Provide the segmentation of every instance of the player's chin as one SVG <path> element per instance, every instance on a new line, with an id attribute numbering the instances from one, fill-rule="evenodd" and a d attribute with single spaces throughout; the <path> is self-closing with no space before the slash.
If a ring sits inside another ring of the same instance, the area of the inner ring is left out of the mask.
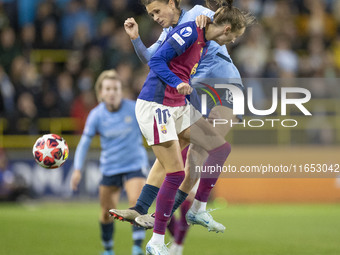
<path id="1" fill-rule="evenodd" d="M 164 21 L 159 23 L 162 27 L 162 28 L 166 28 L 170 27 L 170 23 L 169 25 L 168 23 Z"/>
<path id="2" fill-rule="evenodd" d="M 114 108 L 114 107 L 116 103 L 115 101 L 111 100 L 109 101 L 107 101 L 105 102 L 108 107 L 110 108 Z"/>

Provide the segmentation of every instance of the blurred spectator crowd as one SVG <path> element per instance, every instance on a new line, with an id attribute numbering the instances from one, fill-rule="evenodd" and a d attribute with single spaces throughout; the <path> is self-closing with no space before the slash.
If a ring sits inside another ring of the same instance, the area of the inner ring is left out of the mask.
<path id="1" fill-rule="evenodd" d="M 63 117 L 72 117 L 84 120 L 91 109 L 97 104 L 93 89 L 95 79 L 103 69 L 116 68 L 123 79 L 125 96 L 133 99 L 137 97 L 149 68 L 140 62 L 123 27 L 124 19 L 134 16 L 139 25 L 139 31 L 145 44 L 149 46 L 156 41 L 162 29 L 148 17 L 142 5 L 136 0 L 0 0 L 0 118 L 6 119 L 5 134 L 39 134 L 38 118 Z M 257 18 L 257 24 L 250 28 L 240 40 L 228 49 L 243 78 L 339 77 L 340 73 L 340 0 L 234 0 L 235 5 L 254 14 Z M 203 0 L 181 0 L 181 7 L 188 10 L 196 4 L 204 4 Z"/>

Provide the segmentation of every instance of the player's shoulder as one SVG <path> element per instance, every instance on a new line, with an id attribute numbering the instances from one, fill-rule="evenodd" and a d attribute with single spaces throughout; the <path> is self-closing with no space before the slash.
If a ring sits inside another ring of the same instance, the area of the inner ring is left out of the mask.
<path id="1" fill-rule="evenodd" d="M 179 25 L 168 34 L 168 37 L 170 41 L 174 41 L 173 40 L 177 42 L 177 44 L 181 47 L 185 45 L 190 44 L 197 39 L 198 35 L 197 28 L 195 21 L 191 21 Z"/>
<path id="2" fill-rule="evenodd" d="M 92 113 L 96 113 L 100 111 L 103 111 L 105 106 L 105 103 L 101 102 L 100 102 L 89 112 Z"/>
<path id="3" fill-rule="evenodd" d="M 195 6 L 191 8 L 188 12 L 198 12 L 206 10 L 210 10 L 209 9 L 201 5 L 195 5 Z"/>
<path id="4" fill-rule="evenodd" d="M 193 14 L 198 16 L 199 15 L 205 15 L 210 16 L 207 14 L 212 13 L 214 12 L 208 8 L 201 5 L 195 5 L 194 7 L 190 9 L 187 13 L 189 14 Z"/>
<path id="5" fill-rule="evenodd" d="M 188 21 L 190 22 L 186 22 L 179 25 L 171 32 L 176 33 L 177 33 L 182 37 L 187 38 L 185 37 L 189 37 L 194 33 L 192 32 L 196 31 L 197 26 L 195 21 Z"/>
<path id="6" fill-rule="evenodd" d="M 89 126 L 93 126 L 97 125 L 99 121 L 101 116 L 103 115 L 103 104 L 105 103 L 100 103 L 91 110 L 90 111 L 86 119 L 86 125 Z"/>
<path id="7" fill-rule="evenodd" d="M 101 102 L 91 110 L 90 111 L 88 117 L 88 118 L 92 118 L 92 119 L 97 117 L 103 112 L 105 108 L 105 104 L 102 102 Z"/>

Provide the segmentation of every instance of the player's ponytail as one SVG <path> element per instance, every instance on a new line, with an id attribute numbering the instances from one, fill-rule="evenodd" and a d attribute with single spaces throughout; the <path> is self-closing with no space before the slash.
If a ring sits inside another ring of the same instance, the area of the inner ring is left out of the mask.
<path id="1" fill-rule="evenodd" d="M 110 69 L 112 70 L 107 70 L 102 72 L 97 79 L 95 84 L 95 88 L 96 96 L 99 103 L 100 101 L 101 103 L 102 99 L 100 95 L 100 92 L 102 88 L 102 82 L 106 79 L 112 79 L 117 80 L 121 82 L 122 82 L 118 74 L 115 69 Z"/>
<path id="2" fill-rule="evenodd" d="M 255 23 L 255 17 L 249 13 L 241 11 L 238 8 L 233 6 L 233 0 L 210 0 L 206 0 L 206 4 L 208 8 L 212 9 L 216 9 L 216 7 L 218 8 L 215 13 L 214 18 L 214 24 L 219 25 L 230 24 L 231 26 L 232 31 L 240 30 L 241 29 L 249 26 Z M 212 5 L 211 1 L 215 2 Z"/>
<path id="3" fill-rule="evenodd" d="M 233 0 L 227 0 L 226 3 L 227 1 L 226 6 L 229 7 L 227 8 L 231 10 L 233 6 Z"/>

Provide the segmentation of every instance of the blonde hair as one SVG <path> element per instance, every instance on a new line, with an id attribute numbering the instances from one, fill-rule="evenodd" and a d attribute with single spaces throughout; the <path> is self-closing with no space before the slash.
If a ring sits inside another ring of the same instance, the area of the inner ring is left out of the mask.
<path id="1" fill-rule="evenodd" d="M 145 6 L 146 6 L 152 3 L 152 2 L 159 1 L 157 2 L 162 2 L 166 4 L 170 3 L 169 2 L 169 0 L 141 0 L 142 4 Z M 173 0 L 175 4 L 175 6 L 179 11 L 180 9 L 180 4 L 181 0 Z"/>
<path id="2" fill-rule="evenodd" d="M 107 70 L 102 72 L 97 79 L 95 84 L 95 88 L 96 96 L 99 103 L 100 101 L 101 103 L 102 99 L 100 95 L 100 92 L 102 88 L 102 82 L 106 79 L 113 79 L 121 82 L 122 84 L 122 81 L 119 76 L 116 70 L 112 69 L 111 70 Z"/>
<path id="3" fill-rule="evenodd" d="M 233 7 L 233 0 L 213 0 L 219 7 L 216 11 L 214 16 L 214 20 L 213 23 L 217 25 L 222 25 L 227 24 L 227 23 L 231 25 L 231 31 L 237 31 L 243 28 L 245 28 L 255 23 L 256 22 L 256 18 L 251 14 L 247 12 L 244 12 L 237 8 L 238 7 Z M 212 6 L 210 0 L 206 0 L 206 4 L 210 9 Z"/>

